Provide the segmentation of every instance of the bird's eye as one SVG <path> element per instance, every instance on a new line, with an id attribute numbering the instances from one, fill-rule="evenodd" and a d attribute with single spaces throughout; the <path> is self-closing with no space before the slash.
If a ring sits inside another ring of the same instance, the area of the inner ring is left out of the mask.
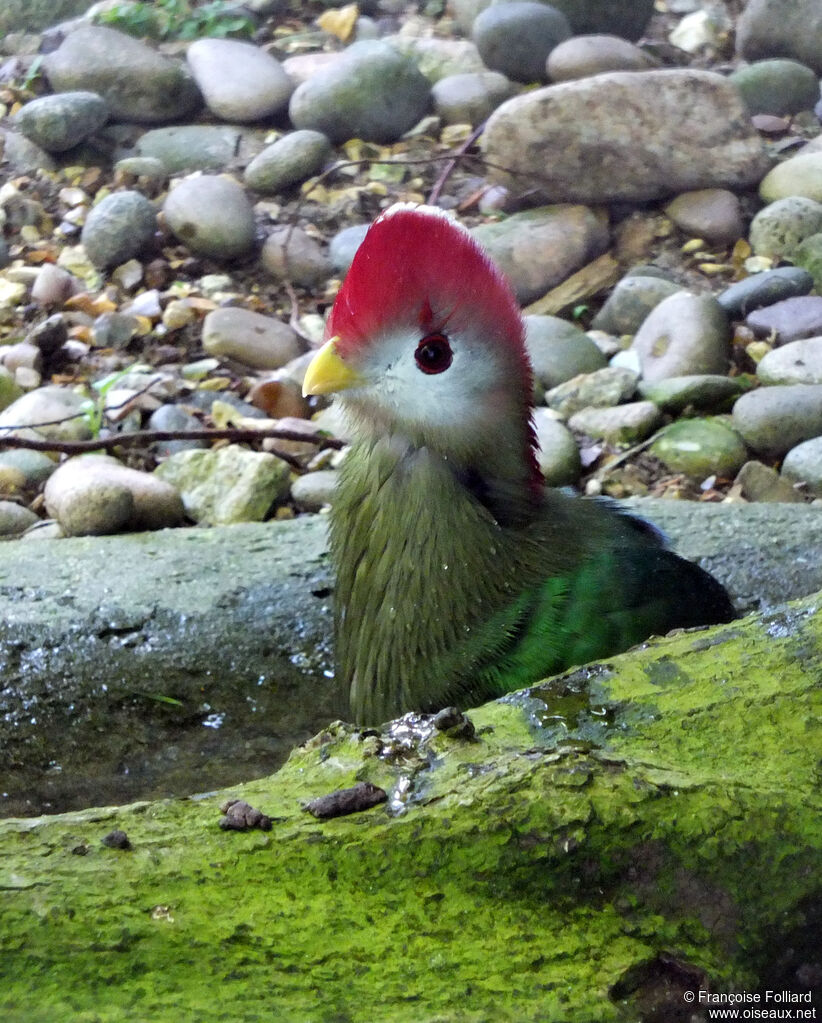
<path id="1" fill-rule="evenodd" d="M 453 356 L 452 350 L 447 337 L 442 334 L 432 334 L 423 338 L 419 343 L 415 352 L 415 358 L 418 368 L 426 374 L 438 374 L 448 369 L 452 362 Z"/>

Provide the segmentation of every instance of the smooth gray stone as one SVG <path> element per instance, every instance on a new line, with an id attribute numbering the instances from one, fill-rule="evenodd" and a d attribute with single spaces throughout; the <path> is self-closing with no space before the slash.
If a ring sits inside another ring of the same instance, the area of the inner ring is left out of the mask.
<path id="1" fill-rule="evenodd" d="M 813 286 L 813 278 L 806 270 L 796 267 L 780 267 L 772 270 L 753 275 L 731 285 L 717 296 L 717 300 L 730 317 L 744 316 L 755 309 L 770 305 L 787 298 L 808 294 Z"/>

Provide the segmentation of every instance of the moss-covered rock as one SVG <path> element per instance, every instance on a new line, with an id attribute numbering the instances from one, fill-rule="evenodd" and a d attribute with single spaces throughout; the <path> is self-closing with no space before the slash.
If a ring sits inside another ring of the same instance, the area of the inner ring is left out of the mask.
<path id="1" fill-rule="evenodd" d="M 232 791 L 272 818 L 271 831 L 225 832 L 217 825 L 223 794 L 0 823 L 0 1008 L 7 1020 L 113 1021 L 320 1020 L 461 1021 L 592 1021 L 684 1018 L 684 991 L 796 987 L 816 953 L 822 838 L 819 753 L 822 743 L 822 601 L 819 597 L 710 631 L 676 635 L 473 711 L 474 740 L 448 738 L 427 720 L 408 716 L 380 735 L 335 724 L 298 750 L 278 774 Z M 389 801 L 362 813 L 322 822 L 302 811 L 305 801 L 360 780 L 385 788 Z M 126 831 L 131 849 L 111 848 L 100 841 L 112 828 Z"/>

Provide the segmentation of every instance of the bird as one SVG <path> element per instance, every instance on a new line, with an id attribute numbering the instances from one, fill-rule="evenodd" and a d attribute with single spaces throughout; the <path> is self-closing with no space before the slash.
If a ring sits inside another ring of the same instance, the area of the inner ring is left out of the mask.
<path id="1" fill-rule="evenodd" d="M 611 655 L 675 628 L 702 626 L 731 620 L 736 614 L 724 587 L 701 567 L 672 553 L 656 526 L 619 510 L 615 501 L 582 497 L 545 486 L 538 467 L 532 414 L 533 385 L 521 311 L 508 281 L 464 226 L 440 208 L 397 202 L 371 223 L 328 314 L 324 343 L 309 363 L 302 386 L 306 396 L 336 394 L 352 432 L 352 443 L 342 463 L 330 514 L 329 545 L 334 571 L 334 634 L 336 674 L 348 692 L 354 722 L 371 727 L 410 712 L 431 713 L 453 704 L 464 709 L 533 684 L 547 676 Z"/>

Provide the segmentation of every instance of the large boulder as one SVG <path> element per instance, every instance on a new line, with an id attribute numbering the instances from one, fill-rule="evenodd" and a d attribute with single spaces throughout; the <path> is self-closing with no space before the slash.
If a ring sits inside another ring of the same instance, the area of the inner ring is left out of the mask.
<path id="1" fill-rule="evenodd" d="M 489 119 L 481 144 L 493 177 L 532 202 L 582 202 L 643 201 L 696 189 L 719 187 L 740 188 L 757 184 L 769 167 L 768 157 L 736 88 L 720 75 L 702 70 L 676 69 L 643 72 L 614 72 L 549 86 L 517 96 L 502 104 Z"/>

